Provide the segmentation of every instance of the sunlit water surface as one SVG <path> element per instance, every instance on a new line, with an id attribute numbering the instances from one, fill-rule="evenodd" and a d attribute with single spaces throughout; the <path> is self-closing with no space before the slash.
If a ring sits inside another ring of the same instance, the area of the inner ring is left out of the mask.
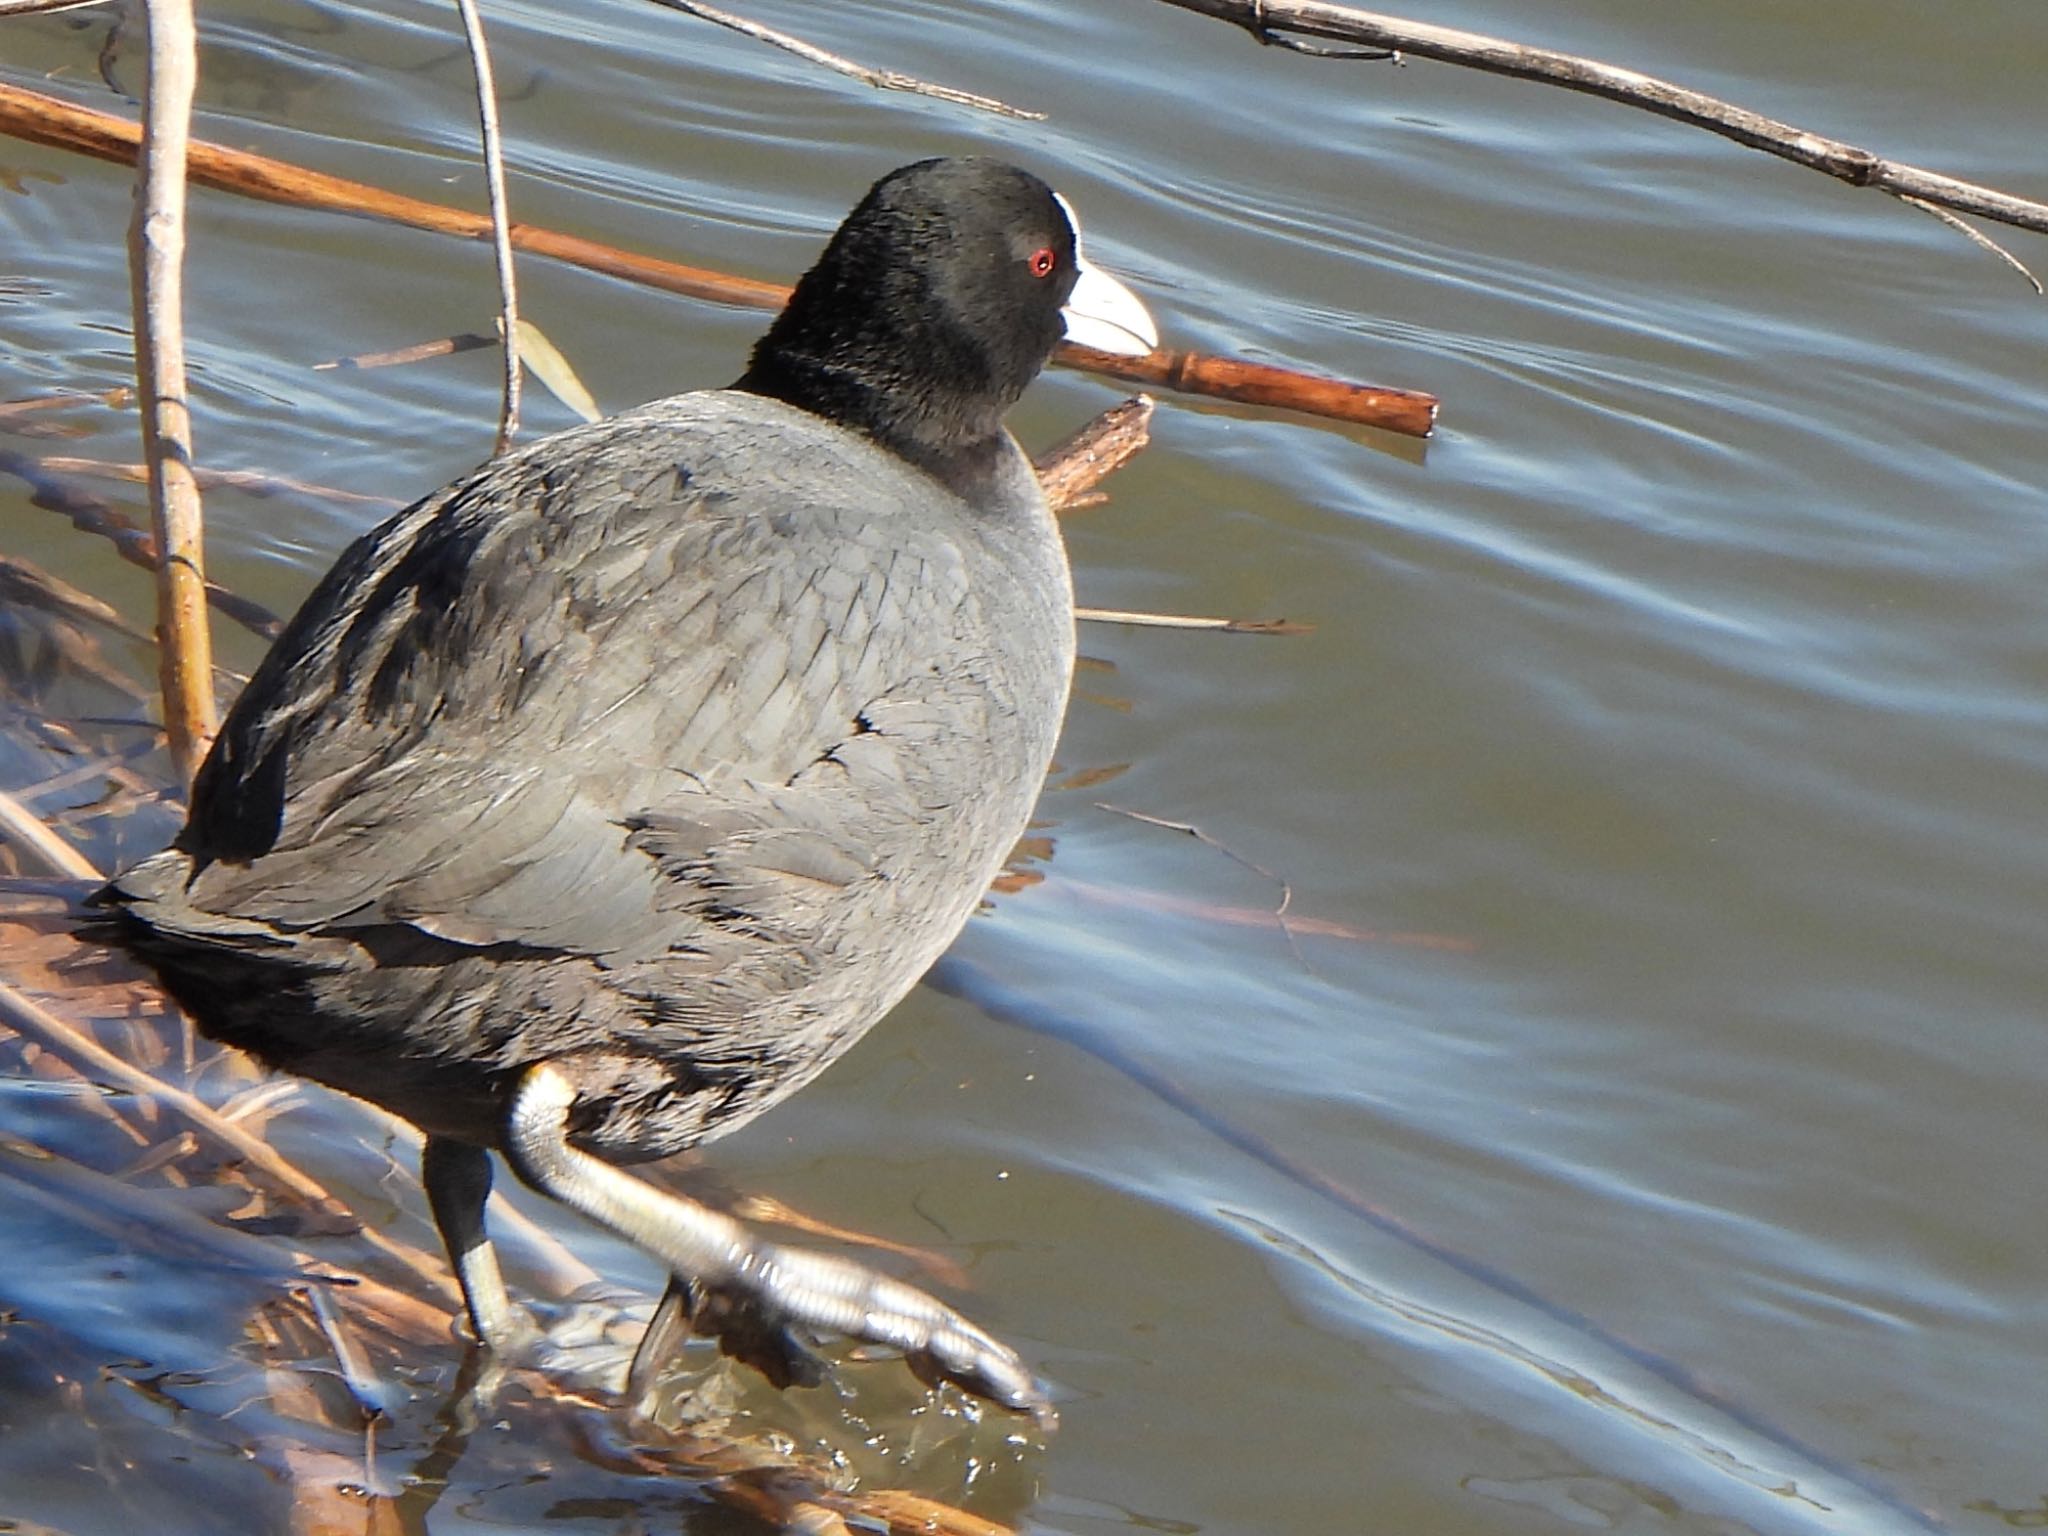
<path id="1" fill-rule="evenodd" d="M 1764 1532 L 1992 1529 L 2048 1521 L 2048 1063 L 2040 1012 L 2048 990 L 2048 495 L 2048 308 L 2009 270 L 1921 212 L 1623 108 L 1446 67 L 1312 61 L 1163 5 L 972 0 L 746 8 L 829 48 L 1047 112 L 1028 124 L 859 85 L 737 36 L 626 0 L 490 7 L 520 218 L 715 267 L 786 280 L 876 174 L 924 153 L 997 151 L 1047 173 L 1083 211 L 1094 255 L 1144 292 L 1170 342 L 1440 392 L 1444 424 L 1430 445 L 1166 397 L 1151 447 L 1069 531 L 1083 603 L 1312 622 L 1307 638 L 1261 640 L 1094 627 L 1045 819 L 1053 856 L 959 941 L 966 996 L 924 990 L 803 1097 L 715 1149 L 723 1174 L 836 1222 L 936 1248 L 966 1267 L 966 1303 L 1058 1384 L 1064 1429 L 1021 1450 L 993 1431 L 907 1459 L 896 1480 L 1038 1531 Z M 85 1533 L 279 1528 L 273 1474 L 204 1427 L 261 1393 L 234 1368 L 239 1313 L 267 1291 L 262 1252 L 132 1274 L 105 1236 L 65 1223 L 63 1197 L 0 1200 L 0 1524 Z M 482 247 L 197 193 L 189 317 L 202 459 L 400 499 L 433 487 L 487 453 L 496 382 L 489 353 L 379 372 L 310 372 L 313 362 L 489 326 L 494 296 Z M 1906 5 L 1461 4 L 1425 18 L 1597 54 L 1912 162 L 2048 198 L 2048 13 L 2032 0 Z M 204 8 L 203 135 L 423 196 L 477 204 L 467 77 L 451 10 L 222 0 Z M 0 397 L 127 380 L 124 172 L 0 141 Z M 734 376 L 760 319 L 526 259 L 522 302 L 609 409 Z M 701 1499 L 571 1465 L 525 1470 L 501 1447 L 417 1519 L 434 1530 L 725 1528 Z M 208 502 L 214 575 L 286 610 L 375 509 L 221 493 Z M 308 1091 L 283 1130 L 376 1220 L 423 1237 L 418 1192 L 363 1151 L 357 1110 Z M 126 111 L 94 73 L 107 22 L 90 12 L 0 23 L 0 78 Z M 25 499 L 0 481 L 0 546 L 142 613 L 145 578 Z M 1104 381 L 1051 374 L 1015 416 L 1020 436 L 1043 444 L 1118 397 Z M 558 1212 L 534 1212 L 627 1295 L 656 1285 L 648 1264 Z M 48 1087 L 0 1086 L 0 1132 L 57 1138 L 77 1108 Z M 133 417 L 103 410 L 66 452 L 132 459 Z M 132 858 L 168 827 L 146 819 L 95 857 Z M 226 661 L 246 670 L 259 644 L 223 625 Z M 445 1386 L 445 1360 L 420 1359 L 422 1398 Z M 420 1454 L 402 1415 L 383 1454 Z M 531 431 L 571 420 L 536 394 Z"/>

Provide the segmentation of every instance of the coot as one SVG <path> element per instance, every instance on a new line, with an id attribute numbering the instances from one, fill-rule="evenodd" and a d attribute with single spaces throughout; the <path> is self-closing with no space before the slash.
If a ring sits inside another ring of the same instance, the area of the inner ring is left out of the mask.
<path id="1" fill-rule="evenodd" d="M 1142 353 L 1156 343 L 1149 318 L 1128 291 L 1083 263 L 1069 207 L 1036 176 L 988 159 L 921 161 L 878 181 L 833 237 L 730 389 L 683 394 L 512 451 L 397 515 L 352 545 L 308 599 L 236 703 L 197 778 L 184 831 L 97 896 L 205 1032 L 281 1068 L 388 1107 L 424 1131 L 423 1180 L 480 1340 L 506 1350 L 520 1334 L 482 1222 L 495 1149 L 521 1179 L 658 1256 L 699 1327 L 779 1381 L 816 1378 L 811 1335 L 834 1332 L 901 1348 L 920 1374 L 1043 1415 L 1046 1395 L 1015 1353 L 935 1299 L 846 1260 L 763 1243 L 730 1219 L 618 1171 L 734 1129 L 804 1085 L 896 1004 L 955 937 L 1024 827 L 1056 743 L 1074 657 L 1070 578 L 1061 542 L 1029 465 L 1001 420 L 1066 332 L 1100 348 Z"/>

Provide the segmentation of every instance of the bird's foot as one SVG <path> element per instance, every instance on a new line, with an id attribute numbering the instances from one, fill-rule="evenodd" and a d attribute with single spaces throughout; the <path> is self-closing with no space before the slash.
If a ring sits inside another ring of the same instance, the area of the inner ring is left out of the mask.
<path id="1" fill-rule="evenodd" d="M 930 1387 L 949 1381 L 973 1395 L 1030 1416 L 1045 1430 L 1057 1426 L 1057 1414 L 1046 1392 L 1015 1352 L 936 1298 L 844 1258 L 764 1244 L 754 1249 L 736 1271 L 716 1281 L 690 1281 L 693 1329 L 717 1340 L 725 1353 L 757 1369 L 776 1386 L 813 1385 L 822 1379 L 825 1363 L 814 1347 L 818 1333 L 832 1333 L 900 1349 L 914 1374 Z"/>

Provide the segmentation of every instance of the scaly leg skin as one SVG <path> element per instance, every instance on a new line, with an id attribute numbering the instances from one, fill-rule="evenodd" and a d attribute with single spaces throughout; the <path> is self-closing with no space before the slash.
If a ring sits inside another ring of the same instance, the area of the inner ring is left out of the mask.
<path id="1" fill-rule="evenodd" d="M 460 1286 L 474 1336 L 484 1347 L 499 1355 L 509 1354 L 524 1332 L 504 1285 L 494 1249 L 486 1232 L 484 1214 L 493 1179 L 489 1151 L 468 1144 L 429 1136 L 421 1151 L 421 1174 L 432 1212 Z"/>
<path id="2" fill-rule="evenodd" d="M 816 1360 L 803 1337 L 813 1329 L 900 1348 L 914 1372 L 927 1383 L 949 1381 L 1009 1409 L 1029 1413 L 1046 1429 L 1057 1423 L 1051 1402 L 1016 1354 L 942 1302 L 848 1260 L 757 1241 L 741 1224 L 704 1206 L 663 1192 L 568 1144 L 565 1131 L 577 1097 L 572 1060 L 528 1068 L 515 1092 L 507 1117 L 504 1151 L 515 1172 L 531 1186 L 609 1228 L 661 1260 L 695 1291 L 694 1323 L 720 1337 L 722 1346 L 781 1384 L 815 1378 Z"/>

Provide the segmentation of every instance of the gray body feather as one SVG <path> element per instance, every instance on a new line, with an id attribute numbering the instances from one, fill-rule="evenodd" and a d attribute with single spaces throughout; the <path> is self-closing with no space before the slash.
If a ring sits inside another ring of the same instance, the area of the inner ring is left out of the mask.
<path id="1" fill-rule="evenodd" d="M 1060 539 L 1025 460 L 1007 436 L 973 503 L 864 437 L 771 399 L 727 391 L 677 396 L 513 453 L 400 514 L 352 547 L 307 603 L 233 708 L 179 841 L 107 888 L 132 936 L 212 1033 L 289 1070 L 390 1107 L 437 1137 L 497 1146 L 507 1092 L 530 1064 L 575 1056 L 583 1089 L 570 1139 L 614 1162 L 666 1155 L 740 1123 L 803 1085 L 896 1003 L 952 939 L 1023 829 L 1054 747 L 1073 660 L 1071 589 Z"/>

